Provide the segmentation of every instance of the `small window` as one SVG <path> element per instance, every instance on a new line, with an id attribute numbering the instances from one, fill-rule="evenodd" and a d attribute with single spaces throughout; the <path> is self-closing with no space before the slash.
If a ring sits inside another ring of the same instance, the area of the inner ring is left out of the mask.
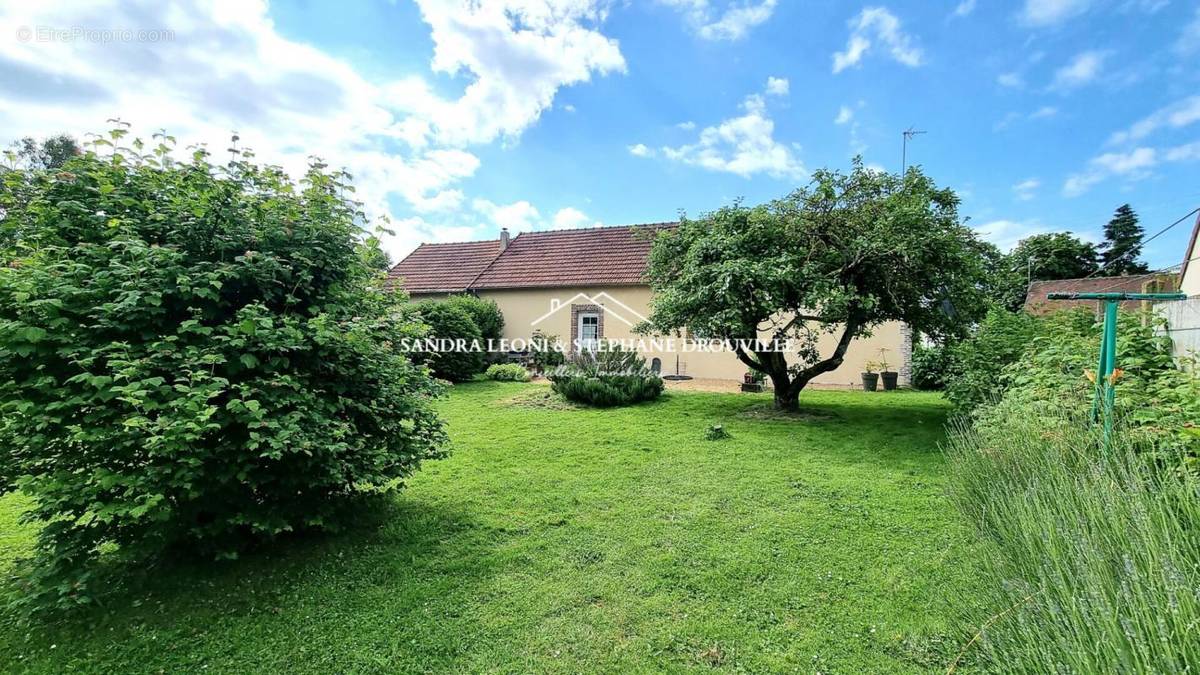
<path id="1" fill-rule="evenodd" d="M 594 351 L 598 348 L 600 339 L 599 314 L 580 314 L 578 332 L 581 350 Z"/>
<path id="2" fill-rule="evenodd" d="M 651 369 L 653 373 L 657 374 L 661 374 L 661 369 L 662 363 L 660 358 L 654 357 L 651 362 Z"/>

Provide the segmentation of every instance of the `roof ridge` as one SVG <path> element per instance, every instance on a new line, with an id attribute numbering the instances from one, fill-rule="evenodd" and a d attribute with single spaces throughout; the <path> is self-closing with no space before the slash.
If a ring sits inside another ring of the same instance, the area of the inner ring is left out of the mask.
<path id="1" fill-rule="evenodd" d="M 426 246 L 440 246 L 453 245 L 474 244 L 495 243 L 499 243 L 499 238 L 495 239 L 447 242 L 423 242 L 417 246 L 419 247 Z"/>
<path id="2" fill-rule="evenodd" d="M 639 223 L 616 225 L 602 225 L 587 227 L 566 228 L 543 230 L 534 230 L 518 233 L 514 238 L 522 236 L 580 232 L 589 232 L 599 230 L 607 230 L 637 228 L 664 227 L 677 225 L 679 221 L 661 221 L 659 222 Z"/>

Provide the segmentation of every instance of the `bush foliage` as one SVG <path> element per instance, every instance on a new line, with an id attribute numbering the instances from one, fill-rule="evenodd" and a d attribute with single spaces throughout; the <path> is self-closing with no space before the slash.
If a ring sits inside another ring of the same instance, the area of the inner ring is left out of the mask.
<path id="1" fill-rule="evenodd" d="M 186 162 L 171 160 L 171 140 L 163 136 L 155 149 L 142 156 L 143 144 L 75 157 L 55 173 L 11 171 L 0 177 L 0 226 L 3 230 L 0 305 L 0 491 L 18 489 L 34 498 L 30 518 L 43 524 L 26 602 L 42 605 L 87 602 L 89 565 L 108 544 L 130 553 L 177 548 L 231 557 L 246 544 L 300 529 L 332 526 L 337 508 L 348 496 L 394 488 L 425 459 L 440 456 L 445 435 L 428 399 L 439 391 L 434 381 L 393 346 L 398 337 L 420 335 L 423 328 L 382 289 L 369 263 L 378 252 L 373 238 L 364 246 L 357 205 L 343 199 L 347 177 L 314 164 L 297 186 L 278 168 L 257 166 L 240 154 L 221 168 L 209 163 L 202 149 Z M 115 144 L 125 133 L 120 128 L 110 135 Z"/>
<path id="2" fill-rule="evenodd" d="M 914 345 L 912 357 L 912 384 L 916 389 L 930 391 L 944 389 L 950 372 L 951 364 L 949 349 L 942 345 Z"/>
<path id="3" fill-rule="evenodd" d="M 420 355 L 428 364 L 437 377 L 454 382 L 468 381 L 484 369 L 484 344 L 481 332 L 469 311 L 458 305 L 444 301 L 426 300 L 416 304 L 416 311 L 430 330 L 426 337 L 441 340 L 462 340 L 464 348 L 448 348 L 425 352 Z"/>
<path id="4" fill-rule="evenodd" d="M 483 341 L 495 341 L 501 338 L 504 325 L 504 321 L 502 313 L 494 300 L 481 298 L 470 295 L 454 295 L 445 300 L 445 304 L 464 310 L 472 319 L 479 329 Z"/>
<path id="5" fill-rule="evenodd" d="M 662 393 L 664 386 L 662 379 L 648 368 L 644 358 L 635 352 L 613 347 L 605 347 L 594 352 L 586 351 L 573 356 L 549 375 L 553 389 L 571 401 L 602 407 L 625 405 L 657 398 Z"/>
<path id="6" fill-rule="evenodd" d="M 531 378 L 530 374 L 527 369 L 519 364 L 511 363 L 506 364 L 494 364 L 488 367 L 485 373 L 485 377 L 491 380 L 502 381 L 529 382 Z"/>

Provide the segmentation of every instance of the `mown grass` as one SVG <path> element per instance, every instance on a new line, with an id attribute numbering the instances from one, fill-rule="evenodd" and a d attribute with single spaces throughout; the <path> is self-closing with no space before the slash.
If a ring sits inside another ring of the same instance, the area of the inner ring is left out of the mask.
<path id="1" fill-rule="evenodd" d="M 452 458 L 427 465 L 389 508 L 342 535 L 298 540 L 227 564 L 174 564 L 135 574 L 126 588 L 108 595 L 103 606 L 66 621 L 25 625 L 9 614 L 0 617 L 0 670 L 40 672 L 402 672 L 406 671 L 561 672 L 731 671 L 914 672 L 943 670 L 974 629 L 954 622 L 976 595 L 977 545 L 945 498 L 944 460 L 938 449 L 947 408 L 936 395 L 806 391 L 803 416 L 771 416 L 767 396 L 676 393 L 650 404 L 602 411 L 546 404 L 537 385 L 482 382 L 458 386 L 442 405 L 454 443 Z M 0 500 L 0 568 L 27 546 L 32 532 L 14 523 L 21 497 Z M 733 438 L 706 442 L 705 429 L 722 423 Z"/>

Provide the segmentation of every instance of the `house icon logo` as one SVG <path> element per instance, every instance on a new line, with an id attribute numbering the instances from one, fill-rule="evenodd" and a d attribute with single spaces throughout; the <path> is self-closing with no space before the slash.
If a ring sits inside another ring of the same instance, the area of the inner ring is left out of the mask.
<path id="1" fill-rule="evenodd" d="M 576 304 L 584 304 L 599 308 L 606 316 L 624 323 L 632 328 L 639 322 L 648 321 L 646 317 L 606 292 L 590 295 L 580 292 L 565 301 L 555 298 L 551 298 L 549 311 L 532 321 L 530 325 L 535 327 L 561 310 Z"/>

